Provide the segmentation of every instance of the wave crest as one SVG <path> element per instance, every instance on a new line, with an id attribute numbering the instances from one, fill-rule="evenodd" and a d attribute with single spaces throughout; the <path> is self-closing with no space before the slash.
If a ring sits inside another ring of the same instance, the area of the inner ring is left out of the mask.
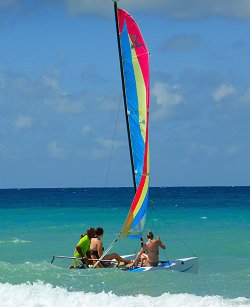
<path id="1" fill-rule="evenodd" d="M 250 306 L 250 300 L 246 298 L 241 297 L 234 299 L 225 299 L 219 296 L 198 296 L 190 294 L 173 294 L 165 293 L 157 297 L 153 297 L 141 294 L 136 296 L 118 296 L 110 292 L 108 293 L 98 293 L 72 292 L 60 287 L 54 287 L 50 284 L 45 284 L 41 282 L 37 282 L 33 284 L 27 283 L 26 284 L 12 285 L 8 283 L 0 284 L 0 305 L 6 307 L 16 305 L 20 307 L 24 306 L 29 307 L 39 306 L 44 307 L 52 307 L 56 306 L 65 307 L 71 306 L 72 307 L 86 306 L 87 307 L 91 306 L 95 307 L 100 306 L 107 306 L 111 307 L 124 306 L 134 307 L 141 306 L 149 307 L 160 306 L 166 306 L 170 307 L 181 306 L 189 307 L 198 306 L 209 306 L 214 307 L 229 306 Z"/>

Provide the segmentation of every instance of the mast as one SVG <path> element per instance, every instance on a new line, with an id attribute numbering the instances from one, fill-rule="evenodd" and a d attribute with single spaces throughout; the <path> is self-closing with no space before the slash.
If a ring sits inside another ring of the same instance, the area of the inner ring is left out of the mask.
<path id="1" fill-rule="evenodd" d="M 117 39 L 120 63 L 120 68 L 122 80 L 122 84 L 125 112 L 130 150 L 130 155 L 133 175 L 135 194 L 119 236 L 123 238 L 140 238 L 144 227 L 149 194 L 149 166 L 150 162 L 148 139 L 148 114 L 150 102 L 149 95 L 149 54 L 148 49 L 138 25 L 132 16 L 126 11 L 117 7 L 117 0 L 113 0 L 116 20 Z"/>
<path id="2" fill-rule="evenodd" d="M 128 113 L 126 101 L 127 101 L 126 95 L 125 84 L 124 74 L 123 67 L 122 56 L 121 47 L 119 29 L 118 20 L 117 5 L 117 1 L 114 1 L 114 10 L 115 14 L 116 30 L 117 34 L 118 50 L 119 54 L 120 68 L 122 84 L 123 98 L 124 102 L 124 106 L 126 122 L 127 131 L 129 146 L 130 157 L 132 172 L 133 183 L 134 189 L 135 194 L 137 189 L 136 186 L 135 171 L 133 158 L 132 151 L 132 146 L 130 132 L 129 122 L 128 117 Z"/>

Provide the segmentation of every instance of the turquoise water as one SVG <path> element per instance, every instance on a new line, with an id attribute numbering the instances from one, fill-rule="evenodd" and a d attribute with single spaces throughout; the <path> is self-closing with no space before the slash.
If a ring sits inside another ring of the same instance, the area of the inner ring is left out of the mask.
<path id="1" fill-rule="evenodd" d="M 133 274 L 114 269 L 97 270 L 67 270 L 70 260 L 56 259 L 52 265 L 50 262 L 53 255 L 71 255 L 80 235 L 89 227 L 101 226 L 105 229 L 104 244 L 106 248 L 118 234 L 125 218 L 134 191 L 128 188 L 112 189 L 40 189 L 0 190 L 0 306 L 79 306 L 117 306 L 121 304 L 125 306 L 159 306 L 250 306 L 250 187 L 208 187 L 206 188 L 152 188 L 150 192 L 151 200 L 145 230 L 152 229 L 155 235 L 159 234 L 167 247 L 167 251 L 161 251 L 160 258 L 163 260 L 198 255 L 200 263 L 199 274 L 188 274 L 171 271 L 158 271 Z M 137 253 L 140 244 L 134 240 L 120 239 L 112 251 L 122 254 Z"/>

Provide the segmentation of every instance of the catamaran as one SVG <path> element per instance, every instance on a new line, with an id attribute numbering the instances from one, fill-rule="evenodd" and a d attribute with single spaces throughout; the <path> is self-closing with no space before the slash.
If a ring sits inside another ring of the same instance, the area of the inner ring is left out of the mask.
<path id="1" fill-rule="evenodd" d="M 147 209 L 149 198 L 149 175 L 150 171 L 149 138 L 148 132 L 149 126 L 150 90 L 149 51 L 139 28 L 137 24 L 130 14 L 117 6 L 117 1 L 114 1 L 114 8 L 120 67 L 124 106 L 129 148 L 134 191 L 134 197 L 127 216 L 118 238 L 115 239 L 99 260 L 102 261 L 102 259 L 110 250 L 119 238 L 141 239 L 146 218 Z M 156 270 L 176 270 L 182 272 L 189 272 L 196 273 L 198 270 L 198 257 L 193 257 L 162 261 L 155 267 L 135 267 L 121 268 L 129 272 L 138 272 Z M 124 258 L 129 258 L 129 256 L 121 256 Z M 62 258 L 65 256 L 53 256 Z M 72 259 L 73 257 L 67 257 Z"/>
<path id="2" fill-rule="evenodd" d="M 149 199 L 149 178 L 150 164 L 148 128 L 149 126 L 150 88 L 149 52 L 140 30 L 137 24 L 130 14 L 124 10 L 117 7 L 117 1 L 114 1 L 114 7 L 118 47 L 122 85 L 123 96 L 129 146 L 132 173 L 134 189 L 135 194 L 125 222 L 120 233 L 121 238 L 141 239 L 146 217 L 147 208 Z M 161 261 L 157 267 L 132 267 L 127 270 L 130 272 L 134 272 L 155 270 L 170 269 L 177 270 L 181 272 L 197 272 L 198 268 L 198 257 L 191 257 L 167 261 Z"/>

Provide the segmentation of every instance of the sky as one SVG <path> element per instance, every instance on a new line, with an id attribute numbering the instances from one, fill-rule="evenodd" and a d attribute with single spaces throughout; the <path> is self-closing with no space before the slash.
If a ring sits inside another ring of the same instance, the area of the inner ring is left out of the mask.
<path id="1" fill-rule="evenodd" d="M 36 0 L 0 0 L 0 188 L 87 187 L 107 187 L 132 186 L 132 180 L 123 106 L 113 7 L 112 0 Z M 138 22 L 150 52 L 151 90 L 151 102 L 149 132 L 151 161 L 150 186 L 223 186 L 250 185 L 250 66 L 249 62 L 250 48 L 250 1 L 243 0 L 119 0 L 118 6 L 127 10 Z"/>

